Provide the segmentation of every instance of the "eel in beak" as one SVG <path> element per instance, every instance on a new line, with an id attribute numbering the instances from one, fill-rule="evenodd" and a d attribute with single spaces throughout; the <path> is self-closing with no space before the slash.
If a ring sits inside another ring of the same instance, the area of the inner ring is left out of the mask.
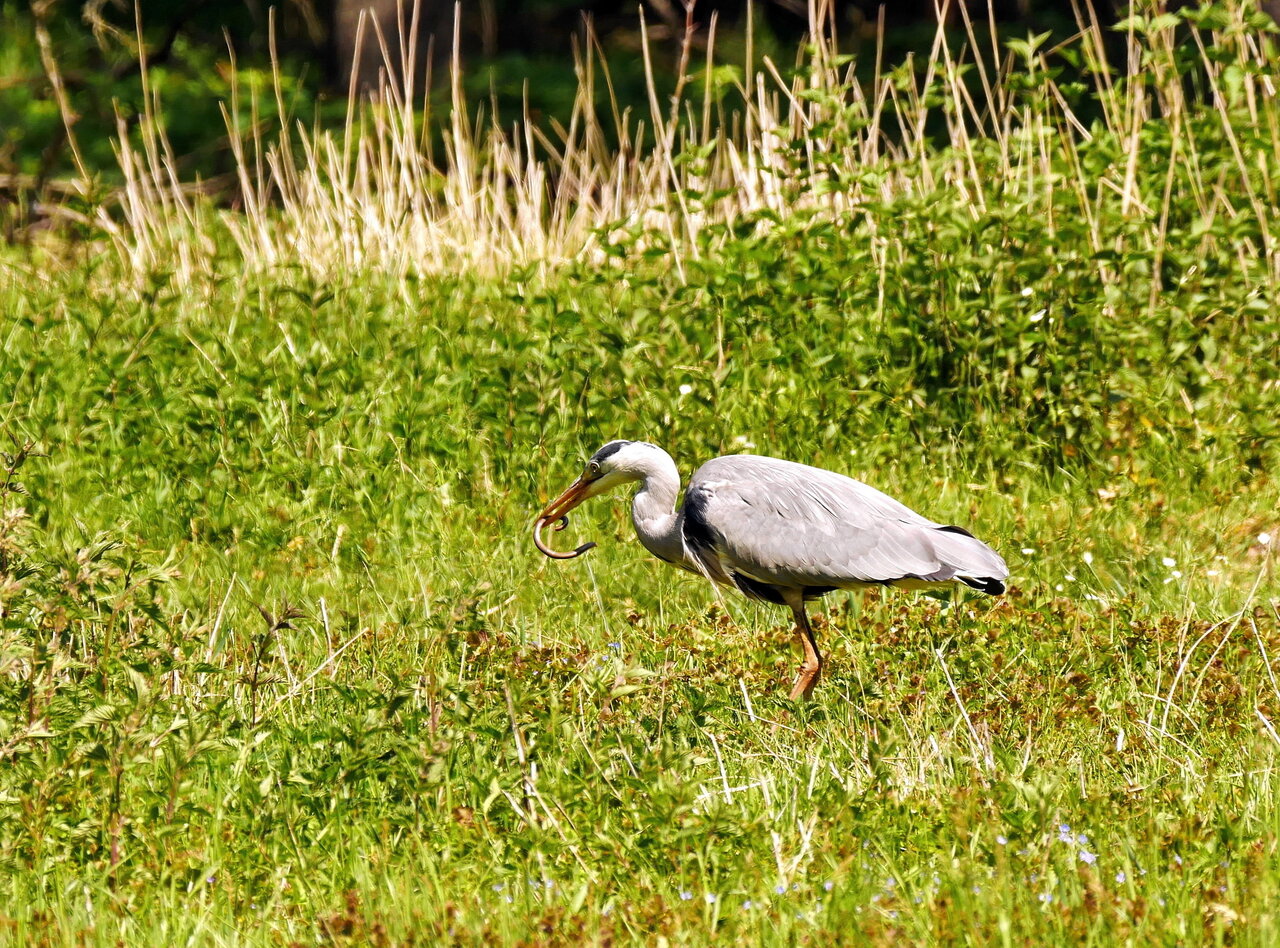
<path id="1" fill-rule="evenodd" d="M 548 557 L 558 559 L 570 559 L 578 557 L 596 546 L 594 542 L 586 543 L 569 552 L 558 552 L 547 545 L 542 536 L 543 531 L 549 522 L 556 521 L 553 527 L 554 532 L 563 530 L 568 524 L 567 513 L 588 498 L 587 492 L 591 482 L 584 477 L 579 478 L 565 491 L 545 508 L 539 515 L 533 526 L 533 539 L 538 550 Z"/>

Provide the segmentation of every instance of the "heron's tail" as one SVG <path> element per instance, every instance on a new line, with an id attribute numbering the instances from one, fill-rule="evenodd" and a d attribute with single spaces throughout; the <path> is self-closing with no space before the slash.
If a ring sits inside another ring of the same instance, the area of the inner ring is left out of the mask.
<path id="1" fill-rule="evenodd" d="M 938 578 L 954 579 L 985 593 L 997 596 L 1005 591 L 1009 571 L 1004 561 L 995 551 L 962 528 L 954 526 L 941 526 L 936 529 L 932 538 L 936 555 L 949 575 Z"/>
<path id="2" fill-rule="evenodd" d="M 1002 580 L 991 578 L 976 578 L 961 576 L 956 577 L 966 585 L 970 587 L 991 595 L 1002 595 L 1006 590 L 1006 586 Z"/>

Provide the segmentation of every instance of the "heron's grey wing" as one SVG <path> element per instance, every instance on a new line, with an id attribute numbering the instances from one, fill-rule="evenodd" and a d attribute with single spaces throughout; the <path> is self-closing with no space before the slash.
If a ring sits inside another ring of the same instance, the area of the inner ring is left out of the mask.
<path id="1" fill-rule="evenodd" d="M 683 526 L 686 547 L 712 576 L 723 581 L 738 573 L 762 583 L 785 587 L 836 587 L 905 581 L 942 582 L 965 575 L 1000 578 L 1007 574 L 1002 559 L 978 540 L 929 520 L 872 487 L 830 471 L 771 458 L 741 455 L 717 458 L 704 464 L 695 474 L 686 493 Z"/>

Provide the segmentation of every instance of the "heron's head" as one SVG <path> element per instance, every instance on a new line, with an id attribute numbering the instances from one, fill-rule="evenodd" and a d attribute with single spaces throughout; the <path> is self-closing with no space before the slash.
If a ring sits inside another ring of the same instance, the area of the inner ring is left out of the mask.
<path id="1" fill-rule="evenodd" d="M 622 440 L 613 440 L 604 445 L 589 458 L 581 474 L 575 482 L 543 511 L 540 517 L 549 520 L 561 517 L 586 500 L 607 492 L 617 486 L 642 479 L 654 452 L 661 450 L 648 443 Z"/>
<path id="2" fill-rule="evenodd" d="M 607 492 L 617 486 L 642 479 L 652 467 L 656 456 L 666 457 L 665 453 L 654 445 L 643 442 L 615 440 L 604 445 L 589 458 L 582 473 L 573 484 L 542 510 L 535 524 L 535 540 L 542 551 L 548 555 L 563 557 L 577 555 L 595 544 L 589 544 L 570 554 L 556 554 L 549 551 L 538 538 L 543 525 L 565 517 L 567 513 L 588 499 Z"/>

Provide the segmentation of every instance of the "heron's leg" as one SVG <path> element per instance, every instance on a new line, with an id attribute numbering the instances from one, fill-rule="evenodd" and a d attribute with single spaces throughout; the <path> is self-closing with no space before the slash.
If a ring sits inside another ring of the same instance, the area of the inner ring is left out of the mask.
<path id="1" fill-rule="evenodd" d="M 792 609 L 796 624 L 796 632 L 803 651 L 804 657 L 797 679 L 790 694 L 791 700 L 809 699 L 814 688 L 820 679 L 822 668 L 822 658 L 817 648 L 813 632 L 808 620 L 802 596 L 797 595 L 789 604 Z"/>

